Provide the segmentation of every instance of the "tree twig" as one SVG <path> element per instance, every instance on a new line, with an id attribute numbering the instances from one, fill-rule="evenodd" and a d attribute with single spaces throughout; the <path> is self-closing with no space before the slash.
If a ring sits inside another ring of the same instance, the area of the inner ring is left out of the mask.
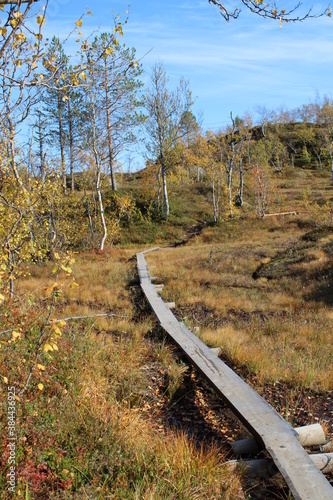
<path id="1" fill-rule="evenodd" d="M 114 316 L 115 317 L 119 317 L 125 319 L 130 319 L 129 316 L 118 315 L 113 313 L 101 313 L 99 314 L 90 315 L 78 316 L 73 316 L 56 320 L 55 323 L 58 323 L 62 321 L 76 320 L 80 319 L 84 319 L 100 317 L 110 317 Z"/>

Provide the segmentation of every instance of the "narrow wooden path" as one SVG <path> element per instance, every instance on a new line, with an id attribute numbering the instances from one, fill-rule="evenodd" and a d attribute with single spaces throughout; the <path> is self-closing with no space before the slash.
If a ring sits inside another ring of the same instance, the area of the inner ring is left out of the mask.
<path id="1" fill-rule="evenodd" d="M 151 280 L 147 264 L 144 257 L 144 253 L 137 253 L 137 266 L 142 290 L 156 315 L 162 327 L 171 337 L 185 354 L 189 360 L 223 399 L 260 444 L 268 451 L 289 487 L 296 500 L 333 500 L 333 489 L 330 484 L 314 464 L 298 440 L 296 431 L 263 399 L 220 359 L 197 337 L 178 321 L 159 296 Z"/>

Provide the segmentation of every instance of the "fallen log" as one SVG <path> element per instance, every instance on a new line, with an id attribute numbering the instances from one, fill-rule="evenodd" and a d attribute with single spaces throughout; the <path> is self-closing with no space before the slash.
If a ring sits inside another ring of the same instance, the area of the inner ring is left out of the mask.
<path id="1" fill-rule="evenodd" d="M 332 473 L 333 471 L 333 453 L 321 453 L 319 454 L 315 454 L 309 456 L 321 472 L 325 474 Z"/>
<path id="2" fill-rule="evenodd" d="M 265 214 L 264 217 L 278 216 L 283 215 L 297 215 L 297 212 L 295 211 L 291 211 L 287 212 L 283 212 L 270 214 Z"/>

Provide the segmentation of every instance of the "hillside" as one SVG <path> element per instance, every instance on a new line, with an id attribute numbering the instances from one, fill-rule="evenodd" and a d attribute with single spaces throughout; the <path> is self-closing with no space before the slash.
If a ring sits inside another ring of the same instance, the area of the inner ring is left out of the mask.
<path id="1" fill-rule="evenodd" d="M 288 495 L 279 480 L 256 484 L 227 471 L 222 465 L 230 455 L 230 440 L 247 436 L 242 427 L 192 370 L 183 362 L 160 330 L 138 287 L 134 255 L 139 249 L 159 245 L 162 250 L 147 256 L 148 264 L 164 287 L 162 294 L 165 301 L 176 301 L 175 314 L 210 346 L 221 346 L 223 359 L 295 426 L 321 421 L 330 437 L 333 424 L 332 371 L 333 230 L 327 219 L 324 202 L 332 202 L 332 187 L 329 171 L 313 171 L 288 168 L 274 177 L 274 193 L 269 212 L 293 212 L 297 214 L 258 218 L 255 214 L 255 194 L 250 185 L 244 192 L 244 208 L 235 208 L 234 219 L 225 217 L 216 224 L 212 222 L 211 189 L 207 180 L 182 184 L 175 178 L 169 184 L 171 212 L 167 222 L 147 210 L 150 193 L 144 172 L 119 178 L 119 197 L 131 197 L 133 208 L 130 217 L 124 217 L 112 246 L 101 252 L 80 250 L 53 284 L 52 268 L 58 259 L 29 265 L 27 271 L 17 281 L 20 300 L 7 312 L 6 325 L 18 329 L 21 322 L 26 322 L 24 337 L 1 350 L 6 353 L 7 378 L 23 385 L 34 359 L 34 344 L 38 339 L 38 325 L 45 320 L 44 306 L 57 299 L 51 315 L 63 320 L 56 349 L 44 351 L 24 393 L 16 402 L 19 491 L 26 498 L 64 498 L 64 491 L 72 498 L 166 498 L 247 498 L 267 498 L 267 494 Z M 1 475 L 1 486 L 5 487 L 6 477 Z M 72 273 L 78 286 L 72 286 Z M 311 186 L 306 198 L 303 193 Z"/>

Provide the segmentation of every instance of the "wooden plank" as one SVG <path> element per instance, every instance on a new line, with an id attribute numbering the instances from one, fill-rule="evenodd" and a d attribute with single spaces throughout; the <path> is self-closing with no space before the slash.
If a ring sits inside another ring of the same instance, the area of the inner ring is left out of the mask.
<path id="1" fill-rule="evenodd" d="M 217 356 L 219 357 L 222 353 L 222 349 L 221 347 L 218 347 L 214 348 L 210 348 L 211 352 Z"/>
<path id="2" fill-rule="evenodd" d="M 154 248 L 150 248 L 142 252 L 144 254 L 145 254 L 152 252 L 157 251 L 161 248 L 159 247 L 152 247 Z"/>
<path id="3" fill-rule="evenodd" d="M 333 453 L 320 453 L 318 454 L 313 454 L 309 455 L 311 459 L 320 470 L 324 473 L 328 474 L 333 472 Z"/>
<path id="4" fill-rule="evenodd" d="M 329 483 L 313 463 L 297 439 L 297 434 L 289 424 L 266 402 L 220 359 L 197 337 L 178 321 L 160 298 L 151 282 L 148 268 L 143 253 L 138 253 L 137 258 L 137 266 L 142 288 L 161 325 L 183 351 L 190 361 L 224 400 L 262 446 L 268 451 L 287 483 L 293 495 L 296 500 L 313 500 L 317 498 L 323 500 L 333 500 L 333 490 Z"/>

